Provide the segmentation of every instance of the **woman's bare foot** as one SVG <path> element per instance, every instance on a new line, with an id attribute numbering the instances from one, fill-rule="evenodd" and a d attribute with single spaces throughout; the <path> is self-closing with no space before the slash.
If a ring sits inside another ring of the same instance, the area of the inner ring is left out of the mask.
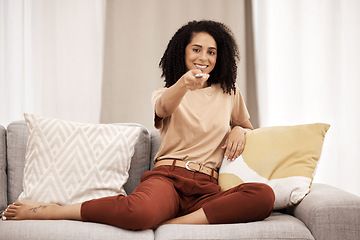
<path id="1" fill-rule="evenodd" d="M 52 219 L 52 214 L 56 209 L 60 207 L 60 205 L 54 204 L 46 204 L 37 202 L 27 201 L 23 200 L 25 201 L 14 202 L 16 203 L 9 205 L 5 211 L 3 213 L 2 220 L 27 220 L 31 219 L 33 220 L 48 219 Z"/>

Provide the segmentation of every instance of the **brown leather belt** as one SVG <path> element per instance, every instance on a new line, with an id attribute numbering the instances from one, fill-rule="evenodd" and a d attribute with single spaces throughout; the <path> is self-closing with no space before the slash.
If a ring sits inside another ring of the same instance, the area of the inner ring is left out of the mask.
<path id="1" fill-rule="evenodd" d="M 212 176 L 216 179 L 218 179 L 219 174 L 218 173 L 215 169 L 190 161 L 175 160 L 160 160 L 161 161 L 159 161 L 155 163 L 155 167 L 162 166 L 169 166 L 174 165 L 175 166 L 184 168 L 190 171 L 199 172 L 207 175 Z M 174 162 L 175 161 L 175 165 Z"/>

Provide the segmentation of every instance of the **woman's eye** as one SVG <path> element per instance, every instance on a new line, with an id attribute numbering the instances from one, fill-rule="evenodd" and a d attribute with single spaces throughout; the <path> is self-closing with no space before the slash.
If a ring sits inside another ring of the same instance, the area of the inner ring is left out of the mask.
<path id="1" fill-rule="evenodd" d="M 193 49 L 193 51 L 198 53 L 199 52 L 201 51 L 198 49 Z"/>
<path id="2" fill-rule="evenodd" d="M 210 55 L 214 55 L 217 54 L 213 51 L 210 51 L 209 53 Z"/>

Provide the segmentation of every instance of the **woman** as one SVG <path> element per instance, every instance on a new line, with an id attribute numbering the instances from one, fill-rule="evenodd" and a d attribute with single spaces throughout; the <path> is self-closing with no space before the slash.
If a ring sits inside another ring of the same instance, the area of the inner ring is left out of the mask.
<path id="1" fill-rule="evenodd" d="M 232 223 L 262 220 L 271 214 L 274 201 L 274 193 L 268 185 L 257 183 L 245 183 L 223 192 L 217 183 L 218 171 L 223 158 L 231 161 L 240 155 L 244 149 L 246 132 L 253 129 L 249 119 L 249 115 L 240 93 L 235 84 L 238 55 L 238 49 L 231 32 L 224 24 L 212 21 L 192 21 L 178 30 L 170 41 L 160 63 L 165 79 L 165 87 L 154 92 L 153 98 L 155 117 L 155 127 L 161 130 L 162 143 L 154 160 L 155 168 L 142 176 L 141 183 L 130 195 L 103 198 L 72 205 L 63 206 L 24 201 L 11 204 L 4 213 L 6 220 L 29 219 L 70 219 L 103 223 L 127 229 L 138 230 L 155 228 L 161 224 L 191 224 Z"/>

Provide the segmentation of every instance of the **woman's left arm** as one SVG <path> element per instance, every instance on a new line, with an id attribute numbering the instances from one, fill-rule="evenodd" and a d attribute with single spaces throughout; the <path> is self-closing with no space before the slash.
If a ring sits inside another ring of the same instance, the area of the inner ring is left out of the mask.
<path id="1" fill-rule="evenodd" d="M 224 145 L 222 147 L 225 151 L 224 157 L 229 161 L 232 161 L 239 157 L 243 151 L 245 146 L 245 136 L 246 132 L 253 130 L 253 126 L 249 120 L 247 120 L 240 125 L 238 126 L 234 126 L 231 131 L 228 135 Z"/>

